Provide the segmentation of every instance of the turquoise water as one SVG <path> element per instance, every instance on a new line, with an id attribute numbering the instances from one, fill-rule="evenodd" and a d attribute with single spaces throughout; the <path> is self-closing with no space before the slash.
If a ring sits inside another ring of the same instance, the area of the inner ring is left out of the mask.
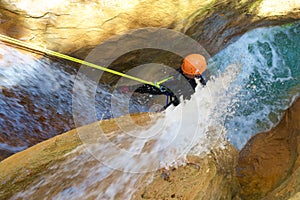
<path id="1" fill-rule="evenodd" d="M 226 120 L 225 125 L 227 129 L 227 136 L 235 146 L 241 149 L 249 139 L 252 136 L 258 132 L 266 131 L 276 125 L 285 111 L 299 94 L 300 89 L 300 22 L 281 26 L 256 29 L 245 34 L 236 42 L 217 54 L 210 63 L 211 71 L 216 72 L 217 70 L 224 71 L 229 65 L 234 64 L 239 65 L 241 71 L 236 81 L 232 84 L 231 91 L 238 90 L 236 94 L 232 96 L 232 103 L 227 109 Z"/>

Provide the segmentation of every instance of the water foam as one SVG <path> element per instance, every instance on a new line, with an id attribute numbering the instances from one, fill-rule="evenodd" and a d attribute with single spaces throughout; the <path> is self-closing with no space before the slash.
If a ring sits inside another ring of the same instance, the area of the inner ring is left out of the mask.
<path id="1" fill-rule="evenodd" d="M 215 70 L 224 70 L 231 63 L 241 63 L 242 68 L 239 77 L 235 83 L 241 87 L 239 92 L 234 96 L 232 96 L 233 100 L 229 109 L 236 112 L 232 115 L 227 116 L 226 123 L 227 135 L 233 144 L 240 149 L 244 146 L 251 136 L 259 132 L 266 131 L 275 126 L 279 121 L 284 112 L 299 94 L 298 89 L 300 85 L 300 73 L 299 69 L 300 65 L 299 59 L 300 53 L 299 48 L 300 42 L 299 31 L 300 23 L 296 23 L 287 26 L 256 29 L 245 34 L 236 42 L 219 53 L 214 57 L 215 65 Z"/>
<path id="2" fill-rule="evenodd" d="M 47 192 L 48 198 L 61 199 L 66 199 L 70 198 L 75 199 L 89 198 L 96 199 L 131 199 L 135 192 L 140 186 L 140 184 L 146 184 L 146 180 L 151 181 L 153 177 L 153 171 L 161 168 L 176 167 L 185 163 L 187 154 L 191 154 L 203 156 L 210 152 L 211 149 L 219 147 L 226 148 L 224 122 L 224 110 L 231 100 L 228 88 L 232 87 L 238 92 L 237 86 L 231 85 L 238 75 L 239 70 L 239 66 L 233 64 L 219 77 L 212 78 L 206 87 L 198 86 L 195 93 L 190 100 L 184 102 L 176 107 L 170 107 L 156 118 L 156 122 L 146 129 L 134 128 L 129 133 L 128 131 L 115 134 L 111 133 L 106 139 L 98 138 L 98 133 L 95 138 L 89 138 L 89 143 L 86 143 L 67 155 L 65 160 L 52 166 L 47 173 L 43 175 L 26 190 L 15 195 L 12 199 L 27 198 L 38 196 L 43 189 L 47 188 Z M 82 129 L 83 133 L 88 134 L 89 128 L 82 127 L 77 130 Z M 64 187 L 60 186 L 60 182 L 65 182 Z M 118 145 L 117 149 L 114 145 Z"/>

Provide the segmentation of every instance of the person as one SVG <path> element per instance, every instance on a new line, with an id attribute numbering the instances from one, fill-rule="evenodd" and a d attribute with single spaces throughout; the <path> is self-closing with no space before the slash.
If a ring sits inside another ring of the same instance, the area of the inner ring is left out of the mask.
<path id="1" fill-rule="evenodd" d="M 180 102 L 179 100 L 179 96 L 183 95 L 183 99 L 189 99 L 192 93 L 194 93 L 196 88 L 197 84 L 196 80 L 198 79 L 201 84 L 205 86 L 207 81 L 203 73 L 206 72 L 207 64 L 206 60 L 204 56 L 200 54 L 190 54 L 183 59 L 182 64 L 180 68 L 176 70 L 178 73 L 170 75 L 171 79 L 164 83 L 160 85 L 160 88 L 150 85 L 146 84 L 140 85 L 137 88 L 135 85 L 133 92 L 133 87 L 129 86 L 123 86 L 118 88 L 118 92 L 129 92 L 146 93 L 154 95 L 166 95 L 167 97 L 166 106 L 165 104 L 164 109 L 171 105 L 177 106 Z M 185 91 L 180 90 L 173 87 L 180 78 L 181 80 L 182 74 L 191 87 L 185 89 Z"/>

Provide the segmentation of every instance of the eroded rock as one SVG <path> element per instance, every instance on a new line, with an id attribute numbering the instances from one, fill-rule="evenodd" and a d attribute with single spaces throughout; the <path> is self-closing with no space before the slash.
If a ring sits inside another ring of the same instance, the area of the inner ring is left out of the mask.
<path id="1" fill-rule="evenodd" d="M 19 39 L 63 53 L 70 53 L 83 58 L 92 48 L 114 35 L 124 33 L 129 30 L 145 27 L 162 27 L 180 31 L 185 33 L 195 39 L 209 51 L 209 53 L 214 54 L 242 34 L 249 30 L 260 26 L 275 25 L 286 23 L 300 18 L 300 6 L 298 0 L 291 0 L 286 2 L 266 0 L 235 0 L 231 1 L 227 0 L 219 2 L 208 0 L 185 1 L 173 0 L 164 1 L 150 0 L 145 1 L 139 0 L 132 0 L 122 1 L 118 0 L 88 1 L 48 1 L 44 0 L 38 2 L 30 0 L 5 0 L 0 3 L 1 15 L 0 28 L 0 32 L 15 38 Z"/>
<path id="2" fill-rule="evenodd" d="M 261 133 L 253 137 L 243 149 L 240 153 L 238 168 L 238 176 L 241 186 L 241 195 L 243 199 L 260 199 L 264 197 L 267 199 L 287 199 L 300 190 L 299 182 L 300 178 L 300 159 L 299 155 L 300 151 L 300 101 L 298 99 L 291 108 L 288 109 L 281 122 L 274 128 L 270 131 L 265 133 Z"/>
<path id="3" fill-rule="evenodd" d="M 204 46 L 212 56 L 228 45 L 237 40 L 240 36 L 248 31 L 258 27 L 262 27 L 274 25 L 280 25 L 300 19 L 300 3 L 296 0 L 281 2 L 283 1 L 261 0 L 234 0 L 228 1 L 217 2 L 208 6 L 196 15 L 193 18 L 192 23 L 185 27 L 185 33 L 190 36 Z"/>
<path id="4" fill-rule="evenodd" d="M 191 200 L 198 199 L 238 199 L 239 189 L 239 184 L 236 178 L 235 169 L 237 162 L 237 151 L 233 146 L 228 144 L 226 149 L 216 149 L 212 151 L 212 153 L 202 158 L 194 156 L 188 156 L 188 164 L 177 169 L 174 168 L 169 170 L 164 169 L 157 172 L 152 182 L 139 190 L 135 195 L 134 199 L 187 199 Z"/>
<path id="5" fill-rule="evenodd" d="M 16 154 L 0 162 L 0 168 L 1 172 L 0 177 L 0 199 L 41 199 L 46 197 L 51 199 L 64 198 L 81 199 L 81 196 L 87 198 L 96 199 L 100 196 L 109 198 L 122 199 L 134 193 L 131 199 L 232 199 L 238 199 L 239 187 L 235 174 L 235 167 L 237 163 L 238 152 L 232 145 L 228 144 L 223 148 L 217 148 L 212 150 L 210 154 L 199 157 L 190 155 L 188 158 L 188 165 L 168 170 L 162 169 L 155 172 L 153 182 L 149 184 L 152 179 L 153 173 L 128 173 L 108 168 L 87 151 L 82 144 L 82 135 L 79 137 L 75 129 L 64 134 L 55 137 Z M 99 122 L 106 136 L 120 132 L 119 123 L 113 119 Z M 138 114 L 130 117 L 137 124 L 144 126 L 151 122 L 151 118 L 149 114 Z M 97 132 L 99 124 L 98 122 L 79 128 L 87 134 L 83 136 L 88 138 Z M 125 124 L 122 127 L 132 128 L 132 124 Z"/>
<path id="6" fill-rule="evenodd" d="M 179 30 L 187 23 L 189 15 L 195 12 L 211 2 L 211 0 L 182 1 L 176 0 L 163 1 L 151 0 L 144 1 L 138 0 L 130 0 L 124 1 L 116 0 L 112 1 L 108 0 L 100 1 L 45 1 L 47 0 L 37 2 L 29 0 L 5 0 L 0 3 L 1 17 L 0 32 L 15 38 L 23 40 L 57 51 L 64 53 L 73 53 L 78 51 L 83 48 L 88 48 L 96 45 L 104 41 L 113 35 L 124 33 L 126 31 L 143 27 L 161 27 Z"/>
<path id="7" fill-rule="evenodd" d="M 16 193 L 32 189 L 33 194 L 29 194 L 30 199 L 41 199 L 46 197 L 50 198 L 55 196 L 59 192 L 64 190 L 65 185 L 73 185 L 81 181 L 86 177 L 89 167 L 93 167 L 94 163 L 98 163 L 100 162 L 92 158 L 90 166 L 83 158 L 80 158 L 80 153 L 69 154 L 77 148 L 82 146 L 82 136 L 79 136 L 78 131 L 84 130 L 87 138 L 91 134 L 96 134 L 100 125 L 105 134 L 109 134 L 121 131 L 117 121 L 113 119 L 109 120 L 105 120 L 82 127 L 70 131 L 52 138 L 13 155 L 0 162 L 0 199 L 9 199 Z M 130 116 L 134 123 L 138 125 L 145 126 L 151 122 L 149 114 L 139 114 Z M 54 177 L 55 181 L 37 188 L 34 186 L 42 180 L 46 179 L 51 180 L 51 177 Z M 72 165 L 73 161 L 78 159 L 85 168 L 86 169 L 82 169 L 77 165 Z M 125 124 L 126 120 L 121 120 L 124 118 L 118 118 L 125 123 L 122 127 L 132 128 L 132 122 L 129 124 Z M 68 176 L 68 172 L 74 174 L 78 173 L 81 178 L 72 175 L 74 179 L 71 180 Z M 61 167 L 61 173 L 59 173 L 57 166 Z M 50 194 L 47 194 L 50 190 L 55 191 Z M 66 166 L 67 172 L 63 173 Z M 67 166 L 70 161 L 71 166 Z M 68 158 L 71 160 L 67 162 Z M 17 197 L 14 199 L 21 199 Z M 88 154 L 90 158 L 92 156 Z M 66 161 L 63 165 L 62 163 Z"/>

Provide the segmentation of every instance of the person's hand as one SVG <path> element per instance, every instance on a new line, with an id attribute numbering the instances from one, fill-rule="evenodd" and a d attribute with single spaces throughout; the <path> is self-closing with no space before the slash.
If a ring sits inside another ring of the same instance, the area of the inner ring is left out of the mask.
<path id="1" fill-rule="evenodd" d="M 168 88 L 162 85 L 160 85 L 160 91 L 163 93 L 167 92 Z"/>
<path id="2" fill-rule="evenodd" d="M 168 96 L 174 96 L 174 93 L 168 88 L 162 85 L 160 85 L 160 90 L 162 93 L 167 95 Z"/>

